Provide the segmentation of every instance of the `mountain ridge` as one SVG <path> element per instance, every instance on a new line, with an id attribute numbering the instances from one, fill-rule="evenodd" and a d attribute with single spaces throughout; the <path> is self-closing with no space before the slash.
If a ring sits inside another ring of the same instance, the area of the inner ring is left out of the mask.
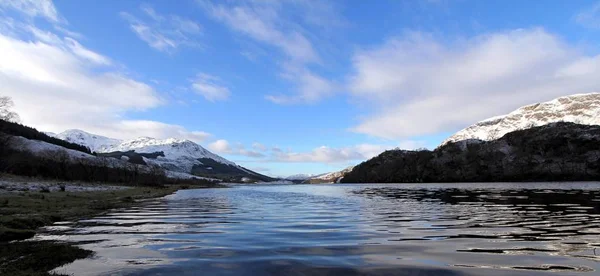
<path id="1" fill-rule="evenodd" d="M 457 132 L 442 142 L 440 146 L 453 142 L 471 139 L 486 141 L 490 141 L 500 138 L 506 134 L 511 132 L 545 125 L 550 123 L 565 122 L 569 122 L 584 125 L 600 125 L 600 93 L 577 94 L 569 95 L 556 98 L 550 101 L 532 104 L 523 106 L 507 114 L 489 118 L 476 123 Z"/>
<path id="2" fill-rule="evenodd" d="M 559 122 L 508 133 L 499 139 L 487 141 L 468 140 L 448 143 L 433 150 L 419 150 L 415 151 L 401 150 L 390 150 L 358 165 L 342 179 L 341 183 L 390 183 L 483 182 L 574 181 L 597 181 L 600 175 L 600 125 L 584 125 L 566 122 Z"/>
<path id="3" fill-rule="evenodd" d="M 82 130 L 72 129 L 56 134 L 55 137 L 74 143 L 88 147 L 93 151 L 103 155 L 123 159 L 128 159 L 136 157 L 137 162 L 148 164 L 157 165 L 169 171 L 184 173 L 195 173 L 205 177 L 213 177 L 218 176 L 222 178 L 228 178 L 228 176 L 235 176 L 235 179 L 241 179 L 245 177 L 263 181 L 272 179 L 272 178 L 249 170 L 210 151 L 198 144 L 190 140 L 174 138 L 158 139 L 150 137 L 139 137 L 134 139 L 126 140 L 116 139 L 94 134 Z M 135 154 L 142 154 L 145 156 L 135 156 Z"/>

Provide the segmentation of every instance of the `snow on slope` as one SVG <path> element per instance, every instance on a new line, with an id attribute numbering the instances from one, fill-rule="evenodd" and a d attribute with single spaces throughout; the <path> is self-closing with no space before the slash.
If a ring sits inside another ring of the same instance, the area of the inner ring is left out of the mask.
<path id="1" fill-rule="evenodd" d="M 327 181 L 334 183 L 338 182 L 343 177 L 354 168 L 354 166 L 350 166 L 352 167 L 349 167 L 340 171 L 334 172 L 329 173 L 312 178 L 313 179 L 317 179 Z"/>
<path id="2" fill-rule="evenodd" d="M 119 151 L 128 151 L 133 150 L 138 153 L 146 153 L 163 152 L 166 159 L 176 160 L 181 159 L 190 159 L 209 158 L 221 163 L 228 165 L 237 166 L 236 164 L 224 158 L 209 151 L 192 141 L 172 138 L 166 139 L 156 139 L 148 137 L 142 137 L 131 140 L 124 141 L 93 134 L 80 130 L 68 130 L 54 136 L 57 138 L 89 147 L 93 151 L 104 153 Z"/>
<path id="3" fill-rule="evenodd" d="M 167 139 L 158 139 L 147 137 L 142 137 L 125 141 L 114 139 L 92 134 L 79 130 L 70 130 L 54 136 L 58 138 L 89 147 L 93 150 L 99 153 L 106 153 L 134 151 L 137 153 L 154 153 L 161 152 L 165 155 L 154 158 L 150 158 L 142 157 L 145 163 L 151 165 L 157 165 L 168 171 L 189 174 L 194 170 L 208 170 L 213 168 L 216 164 L 210 162 L 215 162 L 223 165 L 220 169 L 214 172 L 215 175 L 226 174 L 246 174 L 255 176 L 261 179 L 265 177 L 242 167 L 222 157 L 211 152 L 199 145 L 191 141 L 187 140 L 171 138 Z M 204 174 L 210 175 L 210 173 L 204 172 Z"/>
<path id="4" fill-rule="evenodd" d="M 85 132 L 81 130 L 71 129 L 58 134 L 52 135 L 51 136 L 73 143 L 83 145 L 89 147 L 92 151 L 99 152 L 107 152 L 108 149 L 122 142 L 121 140 L 106 137 Z"/>
<path id="5" fill-rule="evenodd" d="M 517 130 L 521 130 L 556 122 L 569 122 L 586 125 L 600 125 L 600 93 L 592 93 L 588 94 L 577 94 L 558 98 L 548 102 L 534 104 L 522 107 L 508 114 L 487 119 L 466 128 L 460 131 L 443 141 L 441 145 L 444 145 L 450 142 L 455 142 L 470 139 L 475 139 L 487 141 L 494 140 L 500 138 L 506 134 Z"/>
<path id="6" fill-rule="evenodd" d="M 83 159 L 90 161 L 91 163 L 95 163 L 112 167 L 127 167 L 132 165 L 124 160 L 115 159 L 113 158 L 99 157 L 75 150 L 68 149 L 60 146 L 37 140 L 32 140 L 18 136 L 14 136 L 10 143 L 14 148 L 27 151 L 39 156 L 46 154 L 48 158 L 57 158 L 57 152 L 65 152 L 70 160 L 76 162 Z M 167 177 L 177 179 L 201 179 L 213 181 L 221 181 L 218 179 L 195 176 L 188 173 L 172 171 L 167 170 L 166 173 Z M 145 170 L 146 166 L 141 166 L 142 170 Z M 148 164 L 152 164 L 152 162 L 148 162 Z M 105 161 L 100 161 L 101 158 Z"/>
<path id="7" fill-rule="evenodd" d="M 63 152 L 64 151 L 70 159 L 84 159 L 93 160 L 97 157 L 80 151 L 69 149 L 42 141 L 36 140 L 32 140 L 19 136 L 14 136 L 11 140 L 11 144 L 13 148 L 27 151 L 32 153 L 36 155 L 51 154 L 59 151 Z"/>
<path id="8" fill-rule="evenodd" d="M 146 153 L 163 152 L 165 156 L 164 158 L 174 160 L 183 158 L 187 159 L 191 158 L 195 159 L 204 158 L 208 158 L 227 165 L 237 166 L 236 164 L 226 159 L 207 150 L 201 146 L 191 141 L 172 138 L 160 140 L 148 137 L 141 137 L 139 138 L 123 142 L 109 148 L 103 152 L 125 151 L 134 150 L 139 153 Z"/>

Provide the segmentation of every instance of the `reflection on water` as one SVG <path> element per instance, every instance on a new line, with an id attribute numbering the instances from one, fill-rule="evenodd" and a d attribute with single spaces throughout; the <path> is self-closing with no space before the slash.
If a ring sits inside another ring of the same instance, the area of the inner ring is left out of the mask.
<path id="1" fill-rule="evenodd" d="M 536 275 L 598 275 L 600 265 L 600 183 L 525 183 L 518 184 L 335 185 L 243 186 L 225 189 L 184 190 L 163 199 L 147 201 L 139 207 L 119 210 L 88 220 L 60 223 L 46 229 L 38 238 L 67 240 L 81 242 L 82 247 L 96 251 L 96 256 L 59 268 L 55 272 L 79 275 L 117 274 L 138 275 L 214 275 L 218 274 L 237 275 L 316 275 Z"/>

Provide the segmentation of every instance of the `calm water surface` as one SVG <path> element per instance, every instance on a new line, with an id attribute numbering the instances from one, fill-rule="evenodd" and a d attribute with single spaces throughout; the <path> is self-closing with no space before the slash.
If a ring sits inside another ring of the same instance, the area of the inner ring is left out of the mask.
<path id="1" fill-rule="evenodd" d="M 541 183 L 501 184 L 486 184 L 355 185 L 309 185 L 237 186 L 227 189 L 184 190 L 165 198 L 148 201 L 135 208 L 116 210 L 90 220 L 60 223 L 48 228 L 36 238 L 66 240 L 80 242 L 82 247 L 96 251 L 96 256 L 59 268 L 56 272 L 77 275 L 365 275 L 600 275 L 600 183 Z"/>

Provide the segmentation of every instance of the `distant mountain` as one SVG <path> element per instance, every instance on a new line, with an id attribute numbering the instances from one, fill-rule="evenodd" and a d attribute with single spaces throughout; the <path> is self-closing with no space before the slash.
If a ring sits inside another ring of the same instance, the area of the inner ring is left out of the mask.
<path id="1" fill-rule="evenodd" d="M 318 175 L 312 174 L 294 174 L 296 175 L 291 175 L 287 177 L 281 179 L 284 179 L 282 180 L 297 181 L 303 181 L 311 178 L 316 176 Z"/>
<path id="2" fill-rule="evenodd" d="M 340 171 L 328 173 L 320 175 L 315 176 L 307 179 L 303 182 L 308 183 L 314 184 L 325 183 L 338 183 L 343 179 L 345 175 L 353 170 L 354 166 L 351 166 Z"/>
<path id="3" fill-rule="evenodd" d="M 472 139 L 456 142 L 451 142 L 439 147 L 433 151 L 425 150 L 418 151 L 390 150 L 357 166 L 342 179 L 342 183 L 402 183 L 425 182 L 489 182 L 512 181 L 587 181 L 600 179 L 600 126 L 593 126 L 562 122 L 511 132 L 496 140 L 486 141 Z"/>
<path id="4" fill-rule="evenodd" d="M 189 140 L 171 138 L 167 139 L 159 139 L 144 137 L 124 141 L 93 134 L 80 130 L 69 130 L 56 135 L 58 138 L 88 147 L 101 155 L 127 160 L 139 164 L 154 164 L 172 172 L 189 173 L 200 176 L 219 178 L 228 181 L 240 181 L 244 178 L 256 181 L 269 181 L 274 180 L 267 176 L 251 171 L 207 150 L 201 146 Z"/>
<path id="5" fill-rule="evenodd" d="M 444 145 L 450 142 L 454 142 L 471 139 L 489 141 L 500 138 L 506 134 L 517 130 L 521 130 L 557 122 L 570 122 L 583 125 L 600 125 L 600 93 L 593 93 L 589 94 L 578 94 L 558 98 L 548 102 L 534 104 L 522 107 L 506 115 L 498 116 L 479 122 L 460 131 L 443 141 L 441 145 Z"/>

